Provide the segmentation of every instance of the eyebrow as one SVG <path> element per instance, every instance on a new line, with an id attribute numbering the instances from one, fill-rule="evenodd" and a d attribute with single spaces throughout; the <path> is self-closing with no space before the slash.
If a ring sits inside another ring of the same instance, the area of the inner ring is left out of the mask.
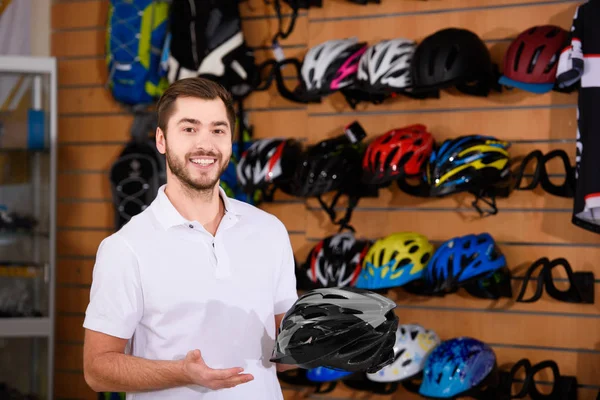
<path id="1" fill-rule="evenodd" d="M 221 121 L 214 121 L 210 124 L 214 127 L 219 126 L 224 126 L 229 128 L 229 125 L 227 121 L 219 120 Z"/>
<path id="2" fill-rule="evenodd" d="M 201 125 L 201 123 L 199 120 L 192 118 L 183 118 L 178 121 L 177 125 L 179 125 L 183 123 L 189 123 L 195 125 Z"/>
<path id="3" fill-rule="evenodd" d="M 193 118 L 186 118 L 184 117 L 178 121 L 177 125 L 180 125 L 184 123 L 189 123 L 195 125 L 202 125 L 201 121 L 198 120 Z M 218 120 L 220 121 L 212 121 L 210 125 L 214 127 L 219 126 L 224 126 L 229 128 L 229 124 L 228 122 L 223 120 Z"/>

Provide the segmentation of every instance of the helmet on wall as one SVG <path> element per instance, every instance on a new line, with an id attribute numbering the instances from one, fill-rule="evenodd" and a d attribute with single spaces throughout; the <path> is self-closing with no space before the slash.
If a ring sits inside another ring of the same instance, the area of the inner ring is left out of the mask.
<path id="1" fill-rule="evenodd" d="M 434 331 L 426 329 L 420 325 L 416 324 L 404 324 L 398 326 L 396 337 L 396 343 L 394 347 L 395 359 L 393 363 L 383 368 L 379 372 L 367 374 L 367 378 L 373 381 L 380 382 L 393 382 L 400 381 L 414 377 L 423 370 L 427 357 L 440 342 L 440 339 Z"/>
<path id="2" fill-rule="evenodd" d="M 446 28 L 432 34 L 419 43 L 413 57 L 412 68 L 412 75 L 415 87 L 420 88 L 435 88 L 442 89 L 454 86 L 462 93 L 479 96 L 487 96 L 495 81 L 494 68 L 488 48 L 482 40 L 474 33 L 466 29 L 452 28 Z"/>
<path id="3" fill-rule="evenodd" d="M 363 267 L 355 286 L 364 289 L 378 289 L 402 286 L 411 281 L 422 278 L 425 269 L 434 251 L 434 247 L 424 235 L 412 232 L 403 232 L 389 235 L 376 241 L 370 248 L 363 262 Z"/>
<path id="4" fill-rule="evenodd" d="M 504 57 L 504 75 L 500 78 L 499 83 L 520 88 L 524 90 L 536 93 L 544 93 L 552 90 L 555 81 L 559 58 L 567 42 L 568 34 L 563 28 L 552 25 L 535 26 L 524 31 L 511 43 Z"/>
<path id="5" fill-rule="evenodd" d="M 424 166 L 432 151 L 434 143 L 433 137 L 421 123 L 391 130 L 373 140 L 368 146 L 365 152 L 362 163 L 363 173 L 362 178 L 363 182 L 371 184 L 383 184 L 407 176 L 413 176 L 422 172 Z"/>
<path id="6" fill-rule="evenodd" d="M 305 263 L 301 268 L 299 272 L 298 285 L 303 289 L 308 290 L 323 287 L 337 287 L 354 286 L 362 267 L 362 262 L 371 244 L 369 241 L 356 239 L 354 233 L 346 231 L 325 238 L 317 243 L 310 252 Z"/>

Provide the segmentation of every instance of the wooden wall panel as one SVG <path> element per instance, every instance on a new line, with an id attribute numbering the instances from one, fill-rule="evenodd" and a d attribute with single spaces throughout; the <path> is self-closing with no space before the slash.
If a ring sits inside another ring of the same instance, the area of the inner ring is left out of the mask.
<path id="1" fill-rule="evenodd" d="M 424 234 L 431 240 L 445 240 L 455 236 L 481 232 L 489 232 L 496 240 L 514 242 L 583 243 L 598 244 L 598 238 L 595 234 L 578 228 L 571 224 L 571 213 L 565 211 L 557 212 L 548 212 L 529 210 L 510 212 L 506 210 L 492 223 L 486 218 L 481 218 L 472 210 L 445 211 L 429 210 L 422 212 L 401 209 L 387 210 L 382 208 L 377 210 L 355 210 L 352 223 L 358 232 L 369 237 L 377 238 L 396 232 L 400 227 L 405 230 L 420 232 Z M 331 225 L 327 216 L 324 211 L 312 209 L 307 215 L 307 234 L 311 237 L 321 237 L 337 232 L 336 228 Z M 555 227 L 562 227 L 558 231 Z"/>
<path id="2" fill-rule="evenodd" d="M 485 40 L 501 39 L 514 37 L 525 29 L 542 21 L 547 21 L 560 26 L 566 26 L 571 24 L 576 4 L 568 2 L 536 5 L 522 8 L 516 13 L 514 8 L 503 8 L 491 9 L 487 8 L 449 12 L 400 16 L 392 15 L 382 18 L 328 20 L 323 22 L 317 21 L 311 23 L 308 45 L 310 47 L 331 39 L 342 38 L 357 36 L 361 40 L 369 42 L 396 37 L 405 37 L 420 41 L 428 35 L 446 27 L 453 27 L 471 30 Z"/>
<path id="3" fill-rule="evenodd" d="M 545 294 L 537 303 L 514 303 L 526 268 L 539 257 L 565 257 L 576 271 L 594 271 L 596 278 L 596 292 L 600 284 L 600 237 L 571 225 L 572 200 L 550 195 L 540 190 L 512 193 L 509 198 L 498 199 L 499 215 L 482 219 L 470 207 L 472 196 L 464 194 L 439 199 L 423 199 L 405 195 L 395 185 L 381 190 L 378 197 L 361 199 L 352 219 L 358 235 L 374 239 L 393 232 L 412 230 L 426 234 L 436 246 L 449 238 L 469 233 L 490 232 L 498 243 L 512 272 L 513 299 L 490 301 L 470 297 L 462 291 L 442 298 L 415 297 L 398 288 L 387 293 L 398 303 L 397 312 L 402 323 L 417 322 L 436 331 L 445 339 L 462 335 L 474 336 L 491 344 L 501 366 L 507 367 L 524 356 L 535 362 L 554 359 L 564 373 L 576 375 L 580 382 L 579 399 L 594 400 L 600 388 L 600 374 L 594 366 L 600 361 L 599 306 L 561 303 Z M 81 371 L 84 316 L 92 280 L 95 254 L 101 241 L 113 232 L 113 216 L 108 170 L 128 139 L 132 117 L 115 101 L 104 86 L 108 77 L 104 59 L 108 0 L 53 1 L 51 51 L 58 59 L 59 72 L 58 253 L 57 334 L 56 399 L 96 399 L 96 395 L 86 385 Z M 511 157 L 523 156 L 533 150 L 564 149 L 574 163 L 577 94 L 550 93 L 538 95 L 515 89 L 492 94 L 486 98 L 467 96 L 450 89 L 442 92 L 440 99 L 416 100 L 403 97 L 377 105 L 362 103 L 352 110 L 340 94 L 331 95 L 318 104 L 299 104 L 281 98 L 274 85 L 266 91 L 252 94 L 245 104 L 256 138 L 293 137 L 307 145 L 341 133 L 346 124 L 358 119 L 372 138 L 391 129 L 415 123 L 425 123 L 438 142 L 460 135 L 478 133 L 511 141 Z M 472 29 L 485 40 L 494 61 L 500 66 L 511 39 L 524 29 L 537 24 L 553 23 L 569 29 L 578 0 L 448 0 L 440 1 L 384 0 L 378 5 L 360 6 L 344 0 L 326 0 L 323 8 L 301 10 L 293 35 L 281 42 L 286 57 L 302 58 L 309 47 L 329 39 L 355 36 L 369 43 L 385 38 L 405 37 L 419 40 L 440 29 L 451 26 Z M 288 229 L 296 260 L 301 264 L 318 240 L 336 231 L 314 198 L 304 201 L 278 192 L 273 203 L 262 208 L 280 218 Z M 239 5 L 246 39 L 260 64 L 273 56 L 270 46 L 278 25 L 272 6 L 261 0 L 249 0 Z M 420 397 L 401 391 L 389 397 L 355 392 L 340 383 L 334 392 L 319 397 L 306 388 L 283 386 L 285 399 L 320 398 L 379 400 L 415 399 Z M 555 181 L 563 179 L 563 167 L 556 161 L 547 166 Z M 297 83 L 291 67 L 283 70 L 286 85 L 292 90 Z M 567 287 L 564 270 L 553 271 L 560 288 Z M 289 22 L 290 8 L 283 2 L 284 26 Z"/>
<path id="4" fill-rule="evenodd" d="M 418 1 L 410 0 L 384 1 L 378 6 L 373 6 L 365 7 L 341 0 L 334 0 L 324 4 L 323 8 L 311 8 L 309 11 L 309 17 L 311 21 L 320 22 L 332 18 L 370 18 L 386 16 L 386 17 L 407 14 L 431 14 L 436 12 L 445 13 L 451 10 L 457 12 L 465 11 L 470 9 L 487 10 L 496 10 L 503 7 L 514 9 L 513 5 L 520 5 L 524 2 L 521 0 L 455 0 L 435 1 Z M 543 3 L 547 0 L 534 0 L 532 1 L 527 1 L 527 4 Z M 442 23 L 438 26 L 443 27 L 449 24 Z"/>

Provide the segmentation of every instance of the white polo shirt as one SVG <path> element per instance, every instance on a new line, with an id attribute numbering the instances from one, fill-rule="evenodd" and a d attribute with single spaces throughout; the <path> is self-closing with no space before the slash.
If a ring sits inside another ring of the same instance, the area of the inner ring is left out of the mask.
<path id="1" fill-rule="evenodd" d="M 189 386 L 153 392 L 127 394 L 127 399 L 228 400 L 276 400 L 283 399 L 274 364 L 269 361 L 275 341 L 276 329 L 274 315 L 286 312 L 297 299 L 293 252 L 286 228 L 276 217 L 246 203 L 228 197 L 219 187 L 226 211 L 214 237 L 200 223 L 183 218 L 168 199 L 162 186 L 152 204 L 118 231 L 102 241 L 97 253 L 89 302 L 83 327 L 125 339 L 131 339 L 131 355 L 153 360 L 182 360 L 189 350 L 200 349 L 207 365 L 212 368 L 240 367 L 254 376 L 254 380 L 233 388 L 214 391 L 200 386 Z"/>

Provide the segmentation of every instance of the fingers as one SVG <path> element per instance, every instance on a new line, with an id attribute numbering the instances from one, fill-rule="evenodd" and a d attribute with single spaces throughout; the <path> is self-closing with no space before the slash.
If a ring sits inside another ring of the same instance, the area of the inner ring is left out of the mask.
<path id="1" fill-rule="evenodd" d="M 211 369 L 209 368 L 206 372 L 206 378 L 210 380 L 225 380 L 233 378 L 237 376 L 243 372 L 243 368 L 235 367 L 234 368 L 222 369 Z"/>
<path id="2" fill-rule="evenodd" d="M 218 389 L 227 388 L 232 388 L 238 385 L 252 381 L 254 379 L 253 375 L 249 374 L 240 374 L 236 376 L 228 379 L 227 379 L 215 382 L 216 385 Z"/>

